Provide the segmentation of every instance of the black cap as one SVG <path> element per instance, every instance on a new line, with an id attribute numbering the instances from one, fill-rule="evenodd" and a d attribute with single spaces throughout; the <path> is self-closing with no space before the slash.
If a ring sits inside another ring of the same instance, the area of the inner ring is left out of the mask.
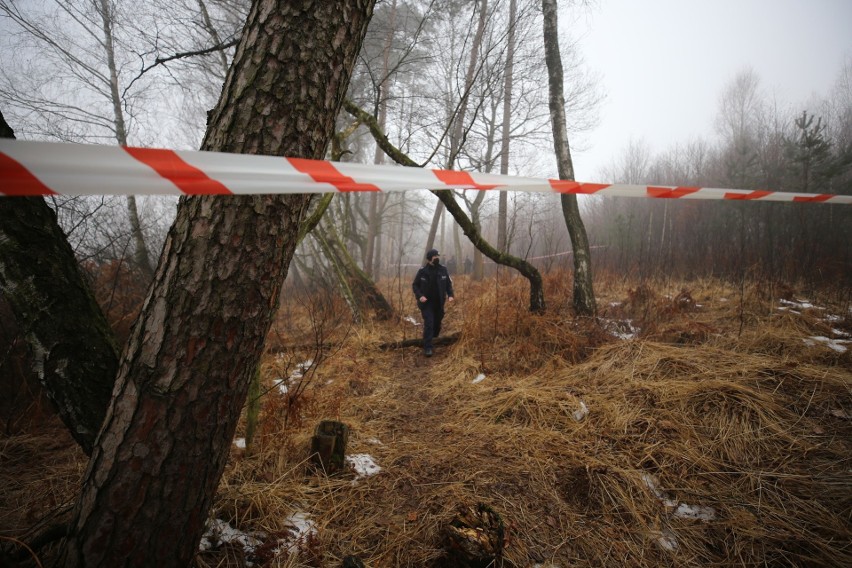
<path id="1" fill-rule="evenodd" d="M 435 256 L 439 256 L 439 252 L 435 249 L 430 249 L 426 254 L 426 259 L 431 261 L 431 259 Z"/>

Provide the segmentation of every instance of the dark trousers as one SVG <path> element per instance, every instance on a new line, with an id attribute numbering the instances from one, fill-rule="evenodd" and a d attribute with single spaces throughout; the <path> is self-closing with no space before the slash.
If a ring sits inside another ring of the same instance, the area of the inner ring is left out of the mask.
<path id="1" fill-rule="evenodd" d="M 420 308 L 423 319 L 423 348 L 432 348 L 432 341 L 434 337 L 438 337 L 440 333 L 442 321 L 444 314 L 443 306 L 435 305 L 428 301 L 425 305 L 421 305 Z"/>

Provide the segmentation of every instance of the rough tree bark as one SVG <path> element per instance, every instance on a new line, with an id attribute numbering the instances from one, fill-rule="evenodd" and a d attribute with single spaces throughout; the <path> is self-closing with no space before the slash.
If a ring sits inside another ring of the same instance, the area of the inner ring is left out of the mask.
<path id="1" fill-rule="evenodd" d="M 522 274 L 530 282 L 530 303 L 529 308 L 531 312 L 542 312 L 545 308 L 545 302 L 541 275 L 536 268 L 524 260 L 499 251 L 489 244 L 481 235 L 474 224 L 468 217 L 456 201 L 452 192 L 447 190 L 432 191 L 452 215 L 472 244 L 486 256 L 498 264 L 513 268 Z M 420 167 L 416 162 L 392 144 L 378 126 L 377 119 L 347 99 L 344 104 L 344 109 L 363 124 L 368 127 L 373 137 L 389 157 L 399 164 L 411 167 Z"/>
<path id="2" fill-rule="evenodd" d="M 255 371 L 310 196 L 197 196 L 182 199 L 151 289 L 123 354 L 110 407 L 90 462 L 62 556 L 64 566 L 188 566 L 194 555 L 227 457 L 251 377 Z M 344 94 L 375 0 L 335 2 L 256 0 L 253 4 L 220 99 L 211 114 L 203 149 L 232 152 L 322 158 L 332 135 L 336 114 Z"/>
<path id="3" fill-rule="evenodd" d="M 543 32 L 546 62 L 549 80 L 549 106 L 553 131 L 554 144 L 557 160 L 559 178 L 563 180 L 574 180 L 574 173 L 567 133 L 563 85 L 563 69 L 559 50 L 556 0 L 542 0 L 543 20 Z M 564 219 L 571 239 L 574 261 L 573 306 L 577 315 L 594 316 L 596 312 L 596 303 L 593 288 L 590 248 L 584 225 L 579 212 L 577 197 L 573 194 L 561 194 L 561 202 Z"/>
<path id="4" fill-rule="evenodd" d="M 111 329 L 81 273 L 73 252 L 57 222 L 56 216 L 41 197 L 0 197 L 0 289 L 10 305 L 32 351 L 36 373 L 48 396 L 54 403 L 61 418 L 83 450 L 90 455 L 109 403 L 118 362 L 118 354 Z M 0 137 L 14 138 L 12 131 L 0 115 Z"/>

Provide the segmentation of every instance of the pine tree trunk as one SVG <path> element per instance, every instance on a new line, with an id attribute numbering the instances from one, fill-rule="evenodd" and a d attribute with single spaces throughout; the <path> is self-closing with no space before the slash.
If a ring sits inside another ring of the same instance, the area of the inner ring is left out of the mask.
<path id="1" fill-rule="evenodd" d="M 574 180 L 574 173 L 568 140 L 563 89 L 563 71 L 558 41 L 557 11 L 556 0 L 542 0 L 545 54 L 549 80 L 549 104 L 559 176 L 563 180 Z M 571 239 L 574 261 L 573 305 L 577 315 L 594 316 L 596 312 L 596 305 L 593 287 L 590 248 L 584 225 L 580 215 L 576 194 L 561 194 L 562 213 Z"/>
<path id="2" fill-rule="evenodd" d="M 65 567 L 102 566 L 188 566 L 194 557 L 228 453 L 250 381 L 257 366 L 310 197 L 301 195 L 283 196 L 195 197 L 182 199 L 149 295 L 123 355 L 110 408 L 90 463 L 63 553 Z M 219 102 L 211 114 L 203 149 L 233 152 L 323 158 L 373 6 L 373 0 L 334 2 L 256 0 L 253 4 Z"/>
<path id="3" fill-rule="evenodd" d="M 0 204 L 0 289 L 7 300 L 30 346 L 39 380 L 71 434 L 87 454 L 91 453 L 109 404 L 118 363 L 118 355 L 112 331 L 81 273 L 73 252 L 57 222 L 56 216 L 41 197 L 3 197 Z M 12 131 L 0 115 L 0 137 L 14 138 Z"/>

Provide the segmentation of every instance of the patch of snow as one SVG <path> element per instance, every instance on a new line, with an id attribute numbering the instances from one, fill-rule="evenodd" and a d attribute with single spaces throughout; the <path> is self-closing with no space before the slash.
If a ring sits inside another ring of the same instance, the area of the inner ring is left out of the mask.
<path id="1" fill-rule="evenodd" d="M 486 377 L 484 373 L 480 373 L 473 379 L 472 383 L 474 384 L 478 384 L 478 383 L 483 381 Z"/>
<path id="2" fill-rule="evenodd" d="M 677 501 L 671 499 L 669 495 L 664 492 L 659 486 L 658 480 L 652 474 L 643 473 L 642 478 L 648 488 L 666 507 L 671 508 L 677 506 Z"/>
<path id="3" fill-rule="evenodd" d="M 726 302 L 730 301 L 728 299 L 723 297 L 724 298 L 720 298 L 719 302 Z"/>
<path id="4" fill-rule="evenodd" d="M 791 309 L 786 307 L 778 307 L 777 310 L 780 311 L 787 311 L 794 314 L 801 315 L 801 312 L 796 310 Z"/>
<path id="5" fill-rule="evenodd" d="M 233 443 L 237 448 L 244 449 L 246 448 L 246 439 L 242 437 L 234 439 Z"/>
<path id="6" fill-rule="evenodd" d="M 291 374 L 289 378 L 291 382 L 295 380 L 303 378 L 304 374 L 312 367 L 313 363 L 312 358 L 297 364 L 295 370 Z"/>
<path id="7" fill-rule="evenodd" d="M 273 550 L 273 554 L 278 555 L 285 552 L 296 552 L 305 545 L 311 536 L 315 535 L 317 531 L 315 523 L 310 519 L 308 514 L 303 512 L 295 512 L 284 521 L 287 526 L 288 535 L 283 538 L 279 538 L 277 542 L 278 546 Z"/>
<path id="8" fill-rule="evenodd" d="M 257 536 L 267 536 L 263 533 L 259 533 L 249 534 L 233 528 L 226 522 L 220 519 L 210 519 L 207 524 L 207 528 L 199 544 L 199 551 L 205 551 L 217 548 L 223 544 L 234 544 L 242 546 L 247 556 L 253 554 L 255 550 L 262 542 Z"/>
<path id="9" fill-rule="evenodd" d="M 408 315 L 404 316 L 403 320 L 409 322 L 414 325 L 417 326 L 421 325 L 420 322 L 419 322 L 412 317 Z"/>
<path id="10" fill-rule="evenodd" d="M 664 529 L 660 535 L 657 539 L 657 541 L 661 548 L 668 551 L 673 551 L 678 549 L 678 543 L 675 535 L 672 531 L 668 529 Z"/>
<path id="11" fill-rule="evenodd" d="M 812 309 L 810 308 L 819 309 L 824 309 L 815 306 L 807 300 L 790 301 L 790 300 L 781 299 L 779 302 L 783 305 L 801 309 Z"/>
<path id="12" fill-rule="evenodd" d="M 348 465 L 353 468 L 356 473 L 356 479 L 358 479 L 374 475 L 381 471 L 381 467 L 376 464 L 372 457 L 368 454 L 354 454 L 345 457 L 345 460 Z"/>
<path id="13" fill-rule="evenodd" d="M 818 343 L 823 343 L 831 349 L 839 353 L 845 353 L 848 349 L 842 344 L 846 344 L 852 342 L 851 340 L 832 339 L 822 336 L 813 336 L 803 339 L 804 343 L 809 346 L 814 346 Z"/>
<path id="14" fill-rule="evenodd" d="M 704 520 L 706 521 L 715 519 L 716 514 L 715 509 L 711 507 L 693 506 L 681 502 L 674 511 L 674 517 Z"/>
<path id="15" fill-rule="evenodd" d="M 850 337 L 850 334 L 842 330 L 834 328 L 831 329 L 832 334 L 842 337 Z"/>
<path id="16" fill-rule="evenodd" d="M 666 508 L 674 508 L 673 515 L 676 517 L 706 521 L 716 519 L 716 512 L 714 508 L 701 506 L 691 505 L 672 499 L 671 496 L 660 488 L 658 480 L 652 475 L 643 472 L 642 478 L 649 490 L 663 503 Z"/>
<path id="17" fill-rule="evenodd" d="M 573 417 L 575 421 L 579 422 L 583 420 L 589 413 L 588 407 L 586 405 L 583 400 L 579 400 L 580 409 L 573 412 Z"/>
<path id="18" fill-rule="evenodd" d="M 831 323 L 835 323 L 840 321 L 843 319 L 841 316 L 829 314 L 824 318 L 824 321 Z"/>
<path id="19" fill-rule="evenodd" d="M 279 390 L 282 395 L 286 395 L 288 393 L 289 387 L 286 379 L 281 378 L 273 379 L 273 385 L 278 387 Z"/>
<path id="20" fill-rule="evenodd" d="M 631 319 L 623 320 L 613 320 L 602 318 L 600 318 L 604 328 L 612 335 L 617 338 L 624 340 L 628 340 L 635 339 L 640 331 L 639 328 L 634 327 Z"/>
<path id="21" fill-rule="evenodd" d="M 609 307 L 617 307 L 622 305 L 622 302 L 620 301 L 609 302 Z"/>
<path id="22" fill-rule="evenodd" d="M 366 440 L 365 441 L 365 442 L 370 444 L 377 445 L 383 445 L 383 443 L 379 440 L 376 438 L 370 438 Z"/>

